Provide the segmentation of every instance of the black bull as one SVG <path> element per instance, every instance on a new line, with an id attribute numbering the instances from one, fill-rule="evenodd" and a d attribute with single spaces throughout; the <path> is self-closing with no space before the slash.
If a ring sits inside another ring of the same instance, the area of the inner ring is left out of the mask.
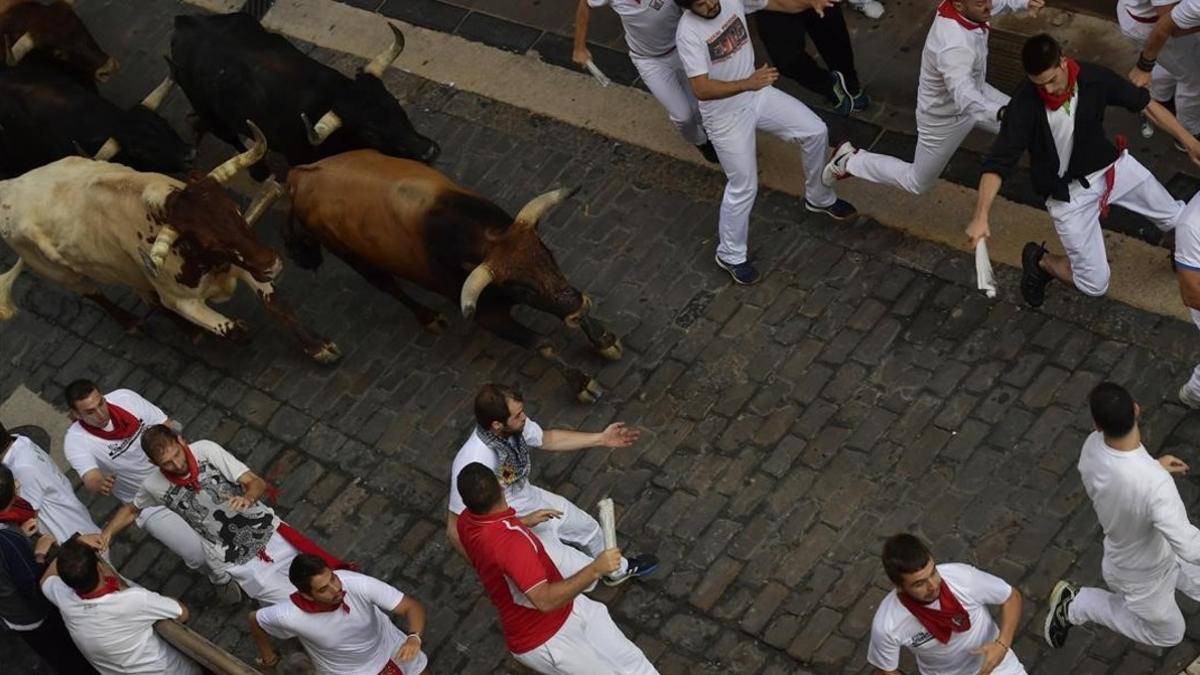
<path id="1" fill-rule="evenodd" d="M 440 152 L 436 143 L 416 131 L 401 106 L 385 87 L 379 76 L 403 47 L 403 37 L 393 28 L 396 39 L 389 57 L 379 56 L 351 79 L 303 54 L 282 36 L 266 30 L 248 14 L 238 13 L 224 15 L 175 17 L 171 48 L 173 76 L 188 98 L 196 114 L 197 134 L 210 132 L 235 147 L 243 147 L 238 136 L 249 136 L 243 120 L 252 120 L 263 130 L 271 149 L 282 154 L 290 165 L 305 164 L 352 149 L 375 149 L 384 154 L 430 162 Z M 252 168 L 251 174 L 260 181 L 269 175 L 264 164 Z"/>
<path id="2" fill-rule="evenodd" d="M 182 173 L 189 168 L 195 153 L 154 110 L 166 92 L 165 86 L 155 90 L 142 102 L 125 111 L 51 66 L 30 61 L 0 70 L 0 176 L 12 177 L 62 158 L 79 154 L 124 164 L 140 171 L 163 173 Z"/>

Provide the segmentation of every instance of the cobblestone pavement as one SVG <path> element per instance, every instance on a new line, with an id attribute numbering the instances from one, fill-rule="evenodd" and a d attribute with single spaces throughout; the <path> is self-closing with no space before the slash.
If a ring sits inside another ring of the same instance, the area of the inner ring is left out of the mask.
<path id="1" fill-rule="evenodd" d="M 292 523 L 420 599 L 432 613 L 426 643 L 437 673 L 520 672 L 506 657 L 497 621 L 471 571 L 450 549 L 443 534 L 449 462 L 470 427 L 472 392 L 484 381 L 512 382 L 524 389 L 532 416 L 544 425 L 595 429 L 619 419 L 647 430 L 634 448 L 536 455 L 535 480 L 587 506 L 608 493 L 618 502 L 619 536 L 628 549 L 656 552 L 664 564 L 651 580 L 596 592 L 664 673 L 853 673 L 863 671 L 872 611 L 888 589 L 876 555 L 884 536 L 910 528 L 932 541 L 938 559 L 970 561 L 1018 585 L 1028 600 L 1016 650 L 1031 673 L 1174 673 L 1196 656 L 1200 625 L 1195 604 L 1185 600 L 1189 639 L 1171 651 L 1138 647 L 1105 631 L 1076 630 L 1066 648 L 1052 655 L 1035 635 L 1046 593 L 1057 578 L 1097 583 L 1102 538 L 1073 466 L 1089 424 L 1083 401 L 1090 387 L 1108 377 L 1128 385 L 1143 405 L 1148 446 L 1199 463 L 1200 417 L 1174 402 L 1173 393 L 1199 355 L 1194 327 L 1055 288 L 1043 312 L 1018 305 L 1014 270 L 998 270 L 1005 293 L 992 302 L 974 291 L 971 259 L 946 249 L 901 236 L 872 221 L 840 226 L 805 213 L 796 198 L 761 193 L 753 217 L 753 251 L 767 275 L 757 288 L 733 287 L 712 262 L 720 176 L 391 70 L 387 84 L 408 102 L 416 123 L 445 148 L 439 167 L 512 210 L 549 187 L 578 184 L 583 189 L 542 223 L 543 234 L 573 283 L 596 296 L 595 314 L 625 338 L 626 358 L 614 364 L 588 358 L 584 340 L 543 317 L 532 318 L 539 330 L 562 335 L 566 353 L 588 364 L 608 393 L 597 406 L 573 404 L 561 378 L 541 361 L 456 319 L 442 337 L 424 333 L 408 311 L 332 259 L 316 275 L 292 268 L 281 289 L 305 321 L 336 338 L 346 357 L 334 368 L 313 365 L 249 296 L 239 294 L 226 311 L 248 321 L 256 340 L 240 349 L 207 337 L 196 345 L 161 315 L 151 320 L 148 337 L 128 337 L 94 307 L 27 274 L 17 285 L 18 317 L 0 326 L 0 400 L 22 384 L 56 402 L 65 383 L 80 376 L 140 391 L 183 423 L 188 437 L 218 440 L 282 488 L 279 511 Z M 122 572 L 193 607 L 194 627 L 247 660 L 253 656 L 241 608 L 218 608 L 209 584 L 136 530 L 113 549 Z M 135 100 L 162 75 L 172 2 L 84 3 L 83 14 L 126 66 L 110 90 L 120 99 Z M 176 93 L 165 110 L 181 126 L 187 103 Z M 1200 495 L 1194 478 L 1179 482 L 1189 507 Z M 105 520 L 116 505 L 106 498 L 91 503 L 98 520 Z M 346 71 L 358 62 L 322 52 L 319 57 Z M 209 139 L 202 153 L 211 161 L 227 151 Z M 5 654 L 24 653 L 0 635 Z"/>

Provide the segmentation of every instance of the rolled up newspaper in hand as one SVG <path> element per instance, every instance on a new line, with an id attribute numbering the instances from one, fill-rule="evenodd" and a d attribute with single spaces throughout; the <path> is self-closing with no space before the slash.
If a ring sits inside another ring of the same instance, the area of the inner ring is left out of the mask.
<path id="1" fill-rule="evenodd" d="M 606 497 L 598 502 L 599 516 L 599 521 L 601 525 L 604 539 L 604 545 L 605 549 L 616 548 L 615 517 L 614 505 L 611 498 Z"/>
<path id="2" fill-rule="evenodd" d="M 607 87 L 611 84 L 611 80 L 596 66 L 593 60 L 589 58 L 585 64 L 586 68 L 602 87 Z"/>
<path id="3" fill-rule="evenodd" d="M 985 239 L 980 237 L 976 245 L 975 252 L 978 290 L 984 291 L 988 298 L 994 298 L 997 292 L 995 282 L 994 275 Z"/>

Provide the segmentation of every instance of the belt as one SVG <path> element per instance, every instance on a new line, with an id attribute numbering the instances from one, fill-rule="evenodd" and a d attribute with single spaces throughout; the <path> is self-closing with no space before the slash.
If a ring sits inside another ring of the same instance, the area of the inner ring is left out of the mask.
<path id="1" fill-rule="evenodd" d="M 1104 174 L 1105 184 L 1105 189 L 1101 196 L 1100 205 L 1100 218 L 1106 218 L 1109 213 L 1109 200 L 1115 184 L 1116 163 L 1124 156 L 1127 146 L 1127 140 L 1125 136 L 1121 134 L 1116 134 L 1116 145 L 1119 153 L 1117 159 L 1107 169 Z"/>
<path id="2" fill-rule="evenodd" d="M 1145 17 L 1134 14 L 1130 10 L 1126 10 L 1130 18 L 1139 23 L 1148 24 L 1155 24 L 1158 20 L 1158 16 L 1150 17 Z"/>

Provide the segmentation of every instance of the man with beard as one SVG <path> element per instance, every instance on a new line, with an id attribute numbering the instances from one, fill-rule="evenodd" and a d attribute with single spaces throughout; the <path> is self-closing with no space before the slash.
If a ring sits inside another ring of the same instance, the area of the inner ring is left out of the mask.
<path id="1" fill-rule="evenodd" d="M 131 504 L 144 480 L 157 471 L 141 448 L 142 433 L 150 426 L 161 424 L 173 425 L 162 410 L 135 392 L 121 388 L 104 395 L 93 381 L 80 379 L 66 386 L 65 397 L 73 422 L 64 436 L 64 452 L 68 461 L 81 478 L 85 489 L 95 494 L 111 495 L 124 504 Z M 182 559 L 189 568 L 196 569 L 206 566 L 207 559 L 201 538 L 179 515 L 162 506 L 151 506 L 140 512 L 136 523 Z M 239 588 L 228 575 L 208 570 L 210 580 L 221 587 L 220 595 L 223 602 L 231 604 L 241 600 Z"/>
<path id="2" fill-rule="evenodd" d="M 1022 601 L 1019 591 L 997 577 L 966 564 L 956 563 L 936 564 L 928 548 L 914 535 L 902 533 L 891 537 L 885 543 L 882 554 L 883 568 L 896 589 L 883 599 L 874 617 L 867 659 L 880 675 L 897 675 L 901 648 L 909 649 L 915 657 L 920 672 L 944 675 L 1022 675 L 1026 672 L 1011 648 L 1020 621 Z M 987 605 L 1001 605 L 1001 625 L 998 630 L 988 610 Z"/>
<path id="3" fill-rule="evenodd" d="M 294 591 L 288 576 L 290 561 L 301 553 L 313 553 L 323 558 L 331 569 L 341 569 L 349 566 L 332 556 L 280 519 L 271 508 L 259 501 L 267 490 L 266 482 L 216 442 L 202 440 L 189 444 L 166 425 L 157 425 L 144 430 L 141 442 L 143 450 L 158 470 L 147 477 L 131 503 L 122 506 L 98 537 L 85 538 L 86 542 L 103 551 L 117 534 L 137 519 L 143 509 L 161 505 L 175 512 L 200 535 L 211 567 L 232 577 L 250 597 L 268 604 L 284 603 Z"/>
<path id="4" fill-rule="evenodd" d="M 621 448 L 630 446 L 638 440 L 640 432 L 619 422 L 610 425 L 600 433 L 588 433 L 559 429 L 545 430 L 526 416 L 523 398 L 514 388 L 488 383 L 477 394 L 474 407 L 477 425 L 455 457 L 452 465 L 447 532 L 451 543 L 465 558 L 456 523 L 466 507 L 457 487 L 458 476 L 465 466 L 478 462 L 492 469 L 503 487 L 508 505 L 513 508 L 523 524 L 539 536 L 560 571 L 568 577 L 591 563 L 604 549 L 603 533 L 598 522 L 588 513 L 561 496 L 531 484 L 531 447 L 551 451 L 569 451 L 593 447 Z M 657 568 L 657 558 L 644 554 L 630 559 L 622 558 L 618 569 L 603 580 L 611 587 L 649 574 Z"/>

